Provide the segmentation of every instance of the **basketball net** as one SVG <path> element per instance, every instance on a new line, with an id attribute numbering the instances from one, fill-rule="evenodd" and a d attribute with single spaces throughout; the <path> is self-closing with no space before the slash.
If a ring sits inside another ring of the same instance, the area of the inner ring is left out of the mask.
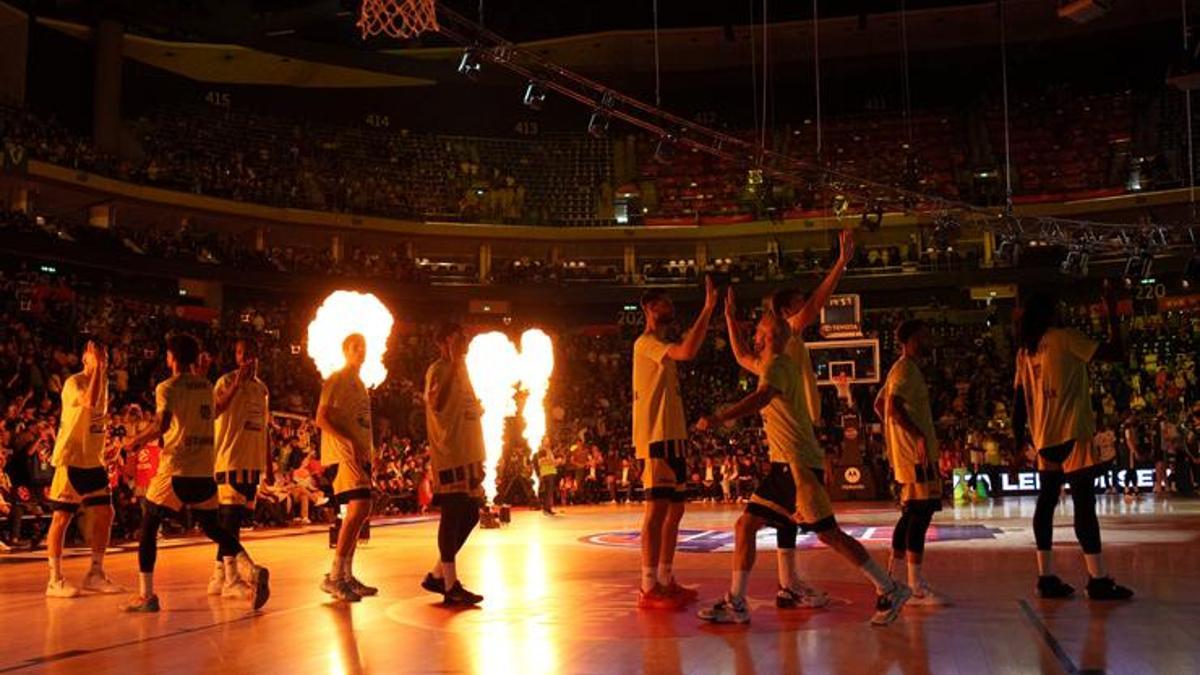
<path id="1" fill-rule="evenodd" d="M 839 375 L 833 378 L 833 383 L 837 391 L 838 398 L 844 402 L 849 403 L 852 401 L 851 390 L 850 391 L 851 383 L 849 377 L 845 375 Z"/>
<path id="2" fill-rule="evenodd" d="M 364 39 L 381 34 L 400 39 L 411 39 L 427 31 L 438 31 L 435 0 L 362 0 L 360 16 L 357 25 L 361 31 Z"/>

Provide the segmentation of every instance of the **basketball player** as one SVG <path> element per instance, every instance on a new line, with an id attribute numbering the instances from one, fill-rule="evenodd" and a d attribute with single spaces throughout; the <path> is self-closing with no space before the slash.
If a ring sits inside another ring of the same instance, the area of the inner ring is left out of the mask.
<path id="1" fill-rule="evenodd" d="M 199 343 L 191 335 L 177 334 L 167 339 L 167 365 L 173 375 L 156 388 L 156 412 L 151 424 L 143 431 L 127 441 L 126 448 L 132 451 L 161 436 L 162 440 L 160 460 L 145 497 L 145 510 L 139 546 L 139 593 L 121 608 L 128 612 L 159 612 L 160 602 L 153 585 L 153 574 L 157 557 L 157 537 L 163 518 L 178 515 L 186 505 L 204 533 L 224 551 L 235 557 L 245 553 L 234 535 L 220 526 L 218 519 L 218 488 L 214 478 L 213 421 L 213 396 L 211 383 L 194 372 L 200 353 Z M 259 566 L 251 569 L 252 604 L 259 609 L 269 595 L 267 571 Z"/>
<path id="2" fill-rule="evenodd" d="M 677 584 L 672 570 L 679 525 L 683 514 L 686 494 L 686 472 L 687 427 L 675 363 L 695 359 L 702 345 L 718 300 L 717 290 L 711 278 L 705 278 L 705 303 L 697 319 L 679 343 L 669 338 L 675 320 L 674 305 L 665 292 L 650 290 L 640 299 L 646 322 L 644 333 L 635 341 L 633 352 L 633 397 L 632 433 L 636 457 L 644 462 L 643 484 L 646 496 L 641 532 L 642 562 L 638 607 L 648 609 L 676 609 L 696 598 L 696 591 Z"/>
<path id="3" fill-rule="evenodd" d="M 102 568 L 114 514 L 104 453 L 105 419 L 107 412 L 107 354 L 105 348 L 89 340 L 82 357 L 83 371 L 67 378 L 63 384 L 61 396 L 62 407 L 60 427 L 52 459 L 55 470 L 51 486 L 50 497 L 53 513 L 47 541 L 50 576 L 46 591 L 47 597 L 70 598 L 78 596 L 81 590 L 66 581 L 61 570 L 62 552 L 67 529 L 73 516 L 81 506 L 91 514 L 91 566 L 82 583 L 83 590 L 101 593 L 118 593 L 127 590 L 109 580 Z"/>
<path id="4" fill-rule="evenodd" d="M 1061 580 L 1054 572 L 1052 553 L 1053 517 L 1064 482 L 1070 485 L 1073 504 L 1075 534 L 1082 548 L 1089 576 L 1086 591 L 1091 600 L 1123 600 L 1131 598 L 1134 591 L 1116 584 L 1106 571 L 1102 553 L 1093 482 L 1105 466 L 1094 443 L 1095 423 L 1090 397 L 1088 363 L 1094 359 L 1117 361 L 1124 357 L 1114 300 L 1106 281 L 1105 304 L 1108 321 L 1108 342 L 1100 344 L 1075 329 L 1057 327 L 1057 302 L 1050 294 L 1034 293 L 1016 314 L 1017 347 L 1013 428 L 1017 448 L 1025 448 L 1027 422 L 1037 456 L 1039 475 L 1039 492 L 1033 520 L 1039 576 L 1036 591 L 1041 598 L 1068 598 L 1075 589 Z"/>
<path id="5" fill-rule="evenodd" d="M 481 602 L 483 597 L 465 589 L 457 577 L 456 556 L 477 524 L 484 497 L 482 486 L 485 452 L 481 422 L 482 409 L 468 375 L 465 363 L 468 339 L 459 324 L 448 323 L 441 326 L 435 336 L 441 355 L 427 370 L 425 386 L 426 420 L 428 433 L 435 504 L 439 505 L 441 513 L 437 539 L 439 559 L 420 585 L 429 592 L 442 594 L 445 606 L 472 606 Z"/>
<path id="6" fill-rule="evenodd" d="M 254 345 L 246 340 L 238 340 L 235 344 L 236 370 L 219 378 L 213 390 L 215 406 L 215 478 L 218 485 L 219 515 L 221 526 L 240 542 L 240 530 L 244 514 L 252 512 L 260 481 L 265 473 L 267 485 L 273 483 L 272 466 L 268 441 L 269 417 L 269 393 L 264 383 L 257 378 L 257 353 Z M 256 566 L 244 550 L 239 553 L 218 549 L 216 564 L 208 586 L 208 594 L 234 599 L 251 599 L 255 591 L 242 578 L 238 563 L 249 571 L 251 577 L 263 578 L 268 576 L 267 570 Z M 264 589 L 268 587 L 264 578 L 262 583 Z"/>
<path id="7" fill-rule="evenodd" d="M 339 532 L 331 571 L 324 578 L 320 588 L 339 600 L 355 602 L 378 593 L 378 589 L 364 584 L 353 576 L 353 559 L 359 538 L 371 512 L 372 464 L 374 457 L 373 437 L 369 394 L 359 374 L 366 357 L 366 339 L 358 333 L 347 336 L 343 341 L 344 367 L 331 375 L 322 386 L 316 421 L 321 431 L 321 463 L 332 476 L 333 490 L 337 503 L 345 506 L 345 516 Z"/>
<path id="8" fill-rule="evenodd" d="M 913 593 L 910 603 L 914 605 L 948 605 L 948 599 L 932 589 L 921 573 L 926 534 L 934 513 L 941 510 L 942 486 L 938 470 L 939 446 L 933 421 L 928 388 L 920 368 L 921 359 L 928 353 L 930 337 L 925 321 L 915 319 L 902 322 L 896 329 L 896 339 L 901 348 L 901 356 L 892 367 L 875 403 L 875 410 L 884 424 L 884 438 L 895 481 L 898 485 L 902 513 L 894 528 L 889 575 L 907 561 L 907 581 Z"/>
<path id="9" fill-rule="evenodd" d="M 770 299 L 769 304 L 774 313 L 787 321 L 791 335 L 784 351 L 800 369 L 809 415 L 813 425 L 820 425 L 822 420 L 821 399 L 811 358 L 803 337 L 804 332 L 819 319 L 822 310 L 834 292 L 855 251 L 853 230 L 842 230 L 839 235 L 839 257 L 824 279 L 807 298 L 796 288 L 780 289 Z M 828 595 L 802 581 L 796 565 L 796 531 L 782 525 L 776 529 L 777 541 L 777 564 L 780 587 L 775 601 L 779 608 L 820 607 L 828 604 Z"/>
<path id="10" fill-rule="evenodd" d="M 768 308 L 757 325 L 754 353 L 745 348 L 737 325 L 732 288 L 726 299 L 726 314 L 731 346 L 740 366 L 760 375 L 758 389 L 730 407 L 701 418 L 696 427 L 702 431 L 760 412 L 767 436 L 771 465 L 770 472 L 760 483 L 737 524 L 732 578 L 729 593 L 714 605 L 699 612 L 698 617 L 716 623 L 748 623 L 750 618 L 746 595 L 749 574 L 754 564 L 756 533 L 764 525 L 788 528 L 796 524 L 805 532 L 814 532 L 819 540 L 855 566 L 876 586 L 877 596 L 873 625 L 884 625 L 893 622 L 912 593 L 908 587 L 889 578 L 858 541 L 839 529 L 823 481 L 823 457 L 813 429 L 800 368 L 784 352 L 789 336 L 789 325 Z"/>

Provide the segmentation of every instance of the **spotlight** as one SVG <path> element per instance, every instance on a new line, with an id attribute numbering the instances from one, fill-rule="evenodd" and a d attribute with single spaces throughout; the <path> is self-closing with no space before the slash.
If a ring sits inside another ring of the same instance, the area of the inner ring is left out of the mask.
<path id="1" fill-rule="evenodd" d="M 995 255 L 997 261 L 1010 265 L 1014 265 L 1018 263 L 1021 246 L 1019 240 L 1015 238 L 1002 237 L 997 247 Z"/>
<path id="2" fill-rule="evenodd" d="M 594 138 L 601 139 L 606 136 L 609 128 L 610 119 L 608 115 L 601 110 L 598 109 L 592 113 L 588 123 L 587 133 Z"/>
<path id="3" fill-rule="evenodd" d="M 933 243 L 937 249 L 950 249 L 955 241 L 961 233 L 962 227 L 961 223 L 951 214 L 944 214 L 935 218 L 932 234 Z"/>
<path id="4" fill-rule="evenodd" d="M 473 81 L 477 80 L 482 68 L 482 63 L 477 49 L 470 47 L 465 49 L 457 68 L 458 72 L 462 75 Z"/>
<path id="5" fill-rule="evenodd" d="M 669 164 L 672 160 L 674 156 L 674 150 L 673 145 L 675 138 L 669 134 L 665 134 L 658 139 L 653 157 L 655 161 L 661 164 Z"/>
<path id="6" fill-rule="evenodd" d="M 541 111 L 546 97 L 546 91 L 541 85 L 534 81 L 530 81 L 527 86 L 524 94 L 523 101 L 524 105 L 535 111 Z"/>
<path id="7" fill-rule="evenodd" d="M 883 206 L 878 200 L 871 200 L 868 204 L 861 217 L 860 227 L 870 232 L 877 232 L 881 226 L 883 218 Z"/>
<path id="8" fill-rule="evenodd" d="M 1081 248 L 1072 248 L 1067 254 L 1061 265 L 1061 271 L 1065 274 L 1073 276 L 1087 276 L 1088 272 L 1089 255 L 1087 251 Z"/>
<path id="9" fill-rule="evenodd" d="M 1186 265 L 1183 277 L 1184 288 L 1190 288 L 1200 284 L 1200 253 L 1194 253 Z"/>
<path id="10" fill-rule="evenodd" d="M 834 216 L 839 219 L 845 214 L 849 207 L 849 203 L 846 197 L 841 194 L 836 194 L 833 198 L 832 208 Z"/>
<path id="11" fill-rule="evenodd" d="M 1124 274 L 1127 284 L 1140 280 L 1149 276 L 1151 272 L 1153 259 L 1151 255 L 1144 251 L 1133 252 L 1126 263 Z"/>

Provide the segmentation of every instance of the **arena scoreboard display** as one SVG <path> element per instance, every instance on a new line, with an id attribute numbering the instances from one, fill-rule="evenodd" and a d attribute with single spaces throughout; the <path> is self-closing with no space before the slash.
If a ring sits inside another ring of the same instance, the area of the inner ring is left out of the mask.
<path id="1" fill-rule="evenodd" d="M 822 309 L 821 313 L 819 330 L 822 337 L 827 339 L 861 337 L 861 309 L 860 296 L 856 294 L 833 295 Z"/>

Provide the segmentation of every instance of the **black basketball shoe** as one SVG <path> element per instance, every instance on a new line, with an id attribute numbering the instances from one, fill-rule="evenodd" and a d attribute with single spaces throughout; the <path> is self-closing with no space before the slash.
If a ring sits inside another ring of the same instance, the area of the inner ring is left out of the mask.
<path id="1" fill-rule="evenodd" d="M 1036 589 L 1037 596 L 1044 599 L 1065 599 L 1073 596 L 1075 589 L 1061 580 L 1057 575 L 1050 575 L 1046 576 L 1039 576 Z"/>
<path id="2" fill-rule="evenodd" d="M 1118 600 L 1116 601 L 1132 599 L 1134 593 L 1131 589 L 1116 584 L 1114 580 L 1110 577 L 1103 577 L 1101 578 L 1090 578 L 1087 585 L 1086 590 L 1087 597 L 1091 600 L 1101 601 Z"/>

